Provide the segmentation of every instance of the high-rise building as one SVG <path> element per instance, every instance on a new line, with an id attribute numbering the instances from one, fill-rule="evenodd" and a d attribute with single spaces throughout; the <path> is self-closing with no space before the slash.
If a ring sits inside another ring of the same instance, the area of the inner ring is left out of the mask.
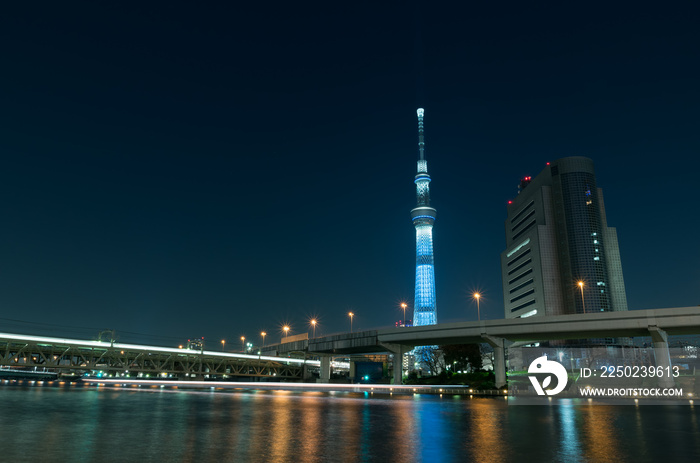
<path id="1" fill-rule="evenodd" d="M 437 323 L 436 299 L 433 248 L 432 230 L 436 215 L 436 210 L 430 206 L 430 199 L 429 186 L 431 179 L 428 173 L 424 150 L 425 146 L 424 139 L 424 108 L 417 109 L 419 142 L 419 158 L 417 166 L 417 174 L 414 181 L 416 185 L 417 207 L 411 210 L 411 216 L 416 232 L 416 263 L 415 294 L 413 326 L 433 325 Z"/>
<path id="2" fill-rule="evenodd" d="M 602 190 L 597 187 L 593 161 L 585 157 L 567 157 L 548 163 L 544 170 L 534 178 L 526 177 L 521 180 L 518 196 L 508 204 L 505 224 L 506 248 L 501 255 L 501 261 L 505 314 L 506 318 L 612 311 L 627 311 L 627 304 L 616 229 L 607 226 Z"/>

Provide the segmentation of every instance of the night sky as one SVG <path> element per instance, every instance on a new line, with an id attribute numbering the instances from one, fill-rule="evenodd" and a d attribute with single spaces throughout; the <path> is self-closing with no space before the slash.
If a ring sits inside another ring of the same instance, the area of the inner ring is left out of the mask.
<path id="1" fill-rule="evenodd" d="M 122 340 L 174 345 L 194 336 L 235 347 L 241 335 L 258 341 L 260 330 L 268 331 L 267 343 L 279 340 L 282 323 L 291 323 L 291 335 L 306 332 L 311 316 L 319 319 L 318 335 L 349 330 L 348 310 L 355 312 L 354 329 L 389 327 L 401 318 L 400 301 L 414 302 L 415 232 L 408 213 L 415 205 L 414 178 L 418 153 L 416 107 L 425 107 L 426 147 L 433 205 L 439 213 L 434 228 L 438 321 L 476 320 L 471 291 L 482 290 L 482 319 L 504 318 L 499 255 L 505 245 L 506 202 L 516 195 L 520 177 L 538 174 L 548 161 L 576 154 L 593 158 L 610 225 L 617 229 L 630 309 L 700 305 L 700 224 L 697 187 L 700 173 L 700 17 L 689 1 L 645 7 L 635 3 L 541 7 L 521 2 L 470 2 L 456 9 L 453 4 L 390 2 L 170 2 L 147 6 L 134 2 L 51 2 L 4 6 L 0 15 L 0 198 L 0 331 L 91 338 L 104 328 L 116 329 Z"/>

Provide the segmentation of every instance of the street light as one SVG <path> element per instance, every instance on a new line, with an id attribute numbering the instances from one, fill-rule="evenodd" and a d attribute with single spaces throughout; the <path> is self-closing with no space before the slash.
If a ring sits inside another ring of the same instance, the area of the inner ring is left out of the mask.
<path id="1" fill-rule="evenodd" d="M 310 322 L 313 328 L 313 338 L 315 338 L 315 331 L 317 323 L 317 321 L 316 319 L 312 319 Z"/>
<path id="2" fill-rule="evenodd" d="M 349 312 L 348 314 L 350 318 L 350 331 L 352 334 L 352 327 L 354 314 L 353 312 Z"/>
<path id="3" fill-rule="evenodd" d="M 240 337 L 242 344 L 242 351 L 245 352 L 245 336 L 241 336 L 241 339 Z"/>
<path id="4" fill-rule="evenodd" d="M 401 307 L 403 310 L 403 323 L 404 327 L 406 326 L 405 315 L 406 310 L 407 306 L 408 305 L 404 302 L 401 303 Z"/>
<path id="5" fill-rule="evenodd" d="M 222 346 L 222 353 L 224 350 L 225 344 L 225 340 L 221 340 Z"/>
<path id="6" fill-rule="evenodd" d="M 480 323 L 480 301 L 481 295 L 478 291 L 473 294 L 473 298 L 476 300 L 478 313 L 478 319 Z"/>
<path id="7" fill-rule="evenodd" d="M 287 325 L 286 324 L 283 328 L 283 329 L 285 333 L 285 339 L 287 338 L 289 330 L 290 330 L 290 327 Z"/>
<path id="8" fill-rule="evenodd" d="M 584 292 L 584 281 L 578 281 L 578 283 L 577 283 L 580 289 L 581 293 L 582 303 L 583 311 L 584 315 L 586 313 L 585 309 Z"/>
<path id="9" fill-rule="evenodd" d="M 265 346 L 265 337 L 267 333 L 263 331 L 262 333 L 261 331 L 261 334 L 263 342 L 263 349 Z"/>

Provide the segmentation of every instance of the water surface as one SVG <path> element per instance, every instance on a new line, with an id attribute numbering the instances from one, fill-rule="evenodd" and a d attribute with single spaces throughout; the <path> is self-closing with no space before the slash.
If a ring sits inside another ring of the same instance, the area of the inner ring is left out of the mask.
<path id="1" fill-rule="evenodd" d="M 2 385 L 0 389 L 0 461 L 115 462 L 143 461 L 194 462 L 456 462 L 563 461 L 567 462 L 630 461 L 698 461 L 700 457 L 700 414 L 696 407 L 685 405 L 653 406 L 589 406 L 581 403 L 562 406 L 508 406 L 504 398 L 366 395 L 361 393 L 184 391 L 156 388 L 112 388 L 85 386 Z"/>

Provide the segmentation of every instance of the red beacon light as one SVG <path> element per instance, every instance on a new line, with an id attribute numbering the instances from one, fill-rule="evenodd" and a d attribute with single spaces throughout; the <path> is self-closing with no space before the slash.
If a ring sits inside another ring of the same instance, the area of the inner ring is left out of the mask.
<path id="1" fill-rule="evenodd" d="M 512 200 L 508 200 L 508 202 L 507 202 L 509 205 L 513 203 L 513 201 Z"/>
<path id="2" fill-rule="evenodd" d="M 546 162 L 546 165 L 549 166 L 550 164 L 550 162 Z"/>

